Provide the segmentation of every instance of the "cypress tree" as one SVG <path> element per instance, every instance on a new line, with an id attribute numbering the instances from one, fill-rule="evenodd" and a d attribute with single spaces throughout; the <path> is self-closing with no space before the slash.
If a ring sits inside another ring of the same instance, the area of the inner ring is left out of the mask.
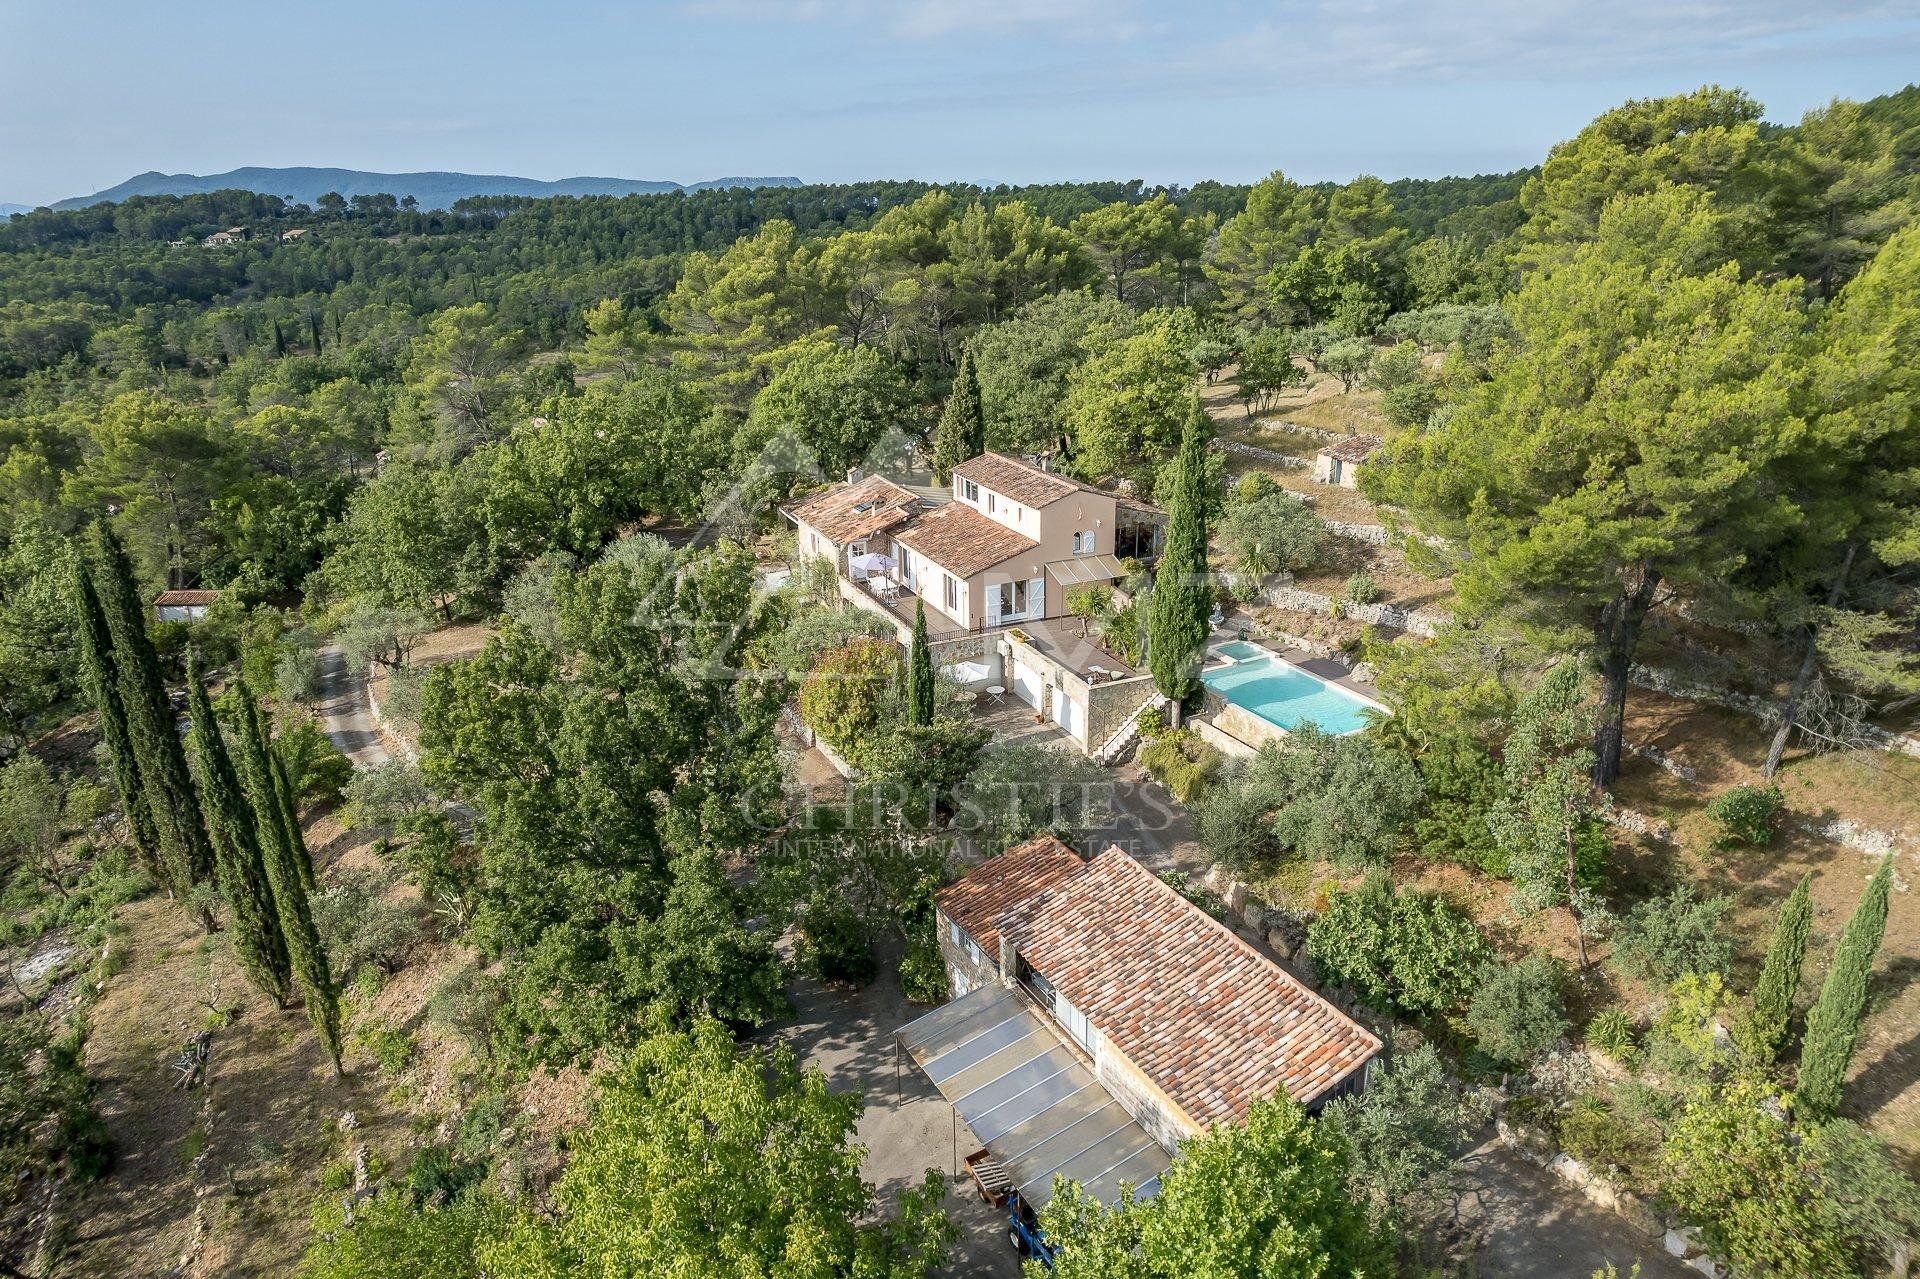
<path id="1" fill-rule="evenodd" d="M 1811 918 L 1810 874 L 1803 876 L 1778 915 L 1753 998 L 1753 1009 L 1749 1024 L 1749 1050 L 1763 1062 L 1775 1061 L 1784 1045 L 1795 997 L 1800 983 Z"/>
<path id="2" fill-rule="evenodd" d="M 298 815 L 298 808 L 279 752 L 274 749 L 267 711 L 258 698 L 246 693 L 242 699 L 250 717 L 249 733 L 261 743 L 265 788 L 257 794 L 270 794 L 273 801 L 270 808 L 263 806 L 263 814 L 270 814 L 278 825 L 287 847 L 292 852 L 302 885 L 309 897 L 317 888 L 312 863 Z M 254 784 L 250 777 L 249 788 Z"/>
<path id="3" fill-rule="evenodd" d="M 305 849 L 287 816 L 265 729 L 262 710 L 243 682 L 237 686 L 237 713 L 242 775 L 257 827 L 280 934 L 309 1017 L 321 1039 L 337 1074 L 341 1073 L 341 1041 L 338 1003 L 329 963 L 312 918 L 307 884 L 301 870 Z"/>
<path id="4" fill-rule="evenodd" d="M 923 601 L 916 600 L 916 617 L 912 638 L 907 674 L 907 719 L 909 724 L 924 727 L 933 724 L 935 681 L 926 627 Z"/>
<path id="5" fill-rule="evenodd" d="M 129 564 L 116 538 L 103 524 L 94 525 L 94 549 L 99 573 L 94 582 L 111 637 L 119 688 L 142 786 L 157 833 L 162 872 L 177 895 L 184 896 L 193 885 L 212 876 L 214 858 L 183 748 L 175 727 L 157 655 L 145 626 L 145 612 Z"/>
<path id="6" fill-rule="evenodd" d="M 1819 995 L 1808 1014 L 1796 1092 L 1803 1111 L 1815 1116 L 1830 1115 L 1836 1112 L 1858 1037 L 1860 1021 L 1865 1008 L 1871 966 L 1884 932 L 1892 872 L 1892 858 L 1882 863 L 1841 935 Z"/>
<path id="7" fill-rule="evenodd" d="M 284 763 L 279 754 L 269 748 L 270 762 L 278 800 L 288 831 L 289 844 L 296 854 L 298 868 L 302 881 L 310 895 L 317 890 L 317 881 L 313 862 L 298 816 L 298 807 Z"/>
<path id="8" fill-rule="evenodd" d="M 284 1008 L 289 1001 L 291 969 L 260 844 L 257 822 L 237 775 L 196 663 L 189 663 L 190 741 L 211 820 L 217 882 L 229 906 L 234 949 L 241 966 L 255 986 Z"/>
<path id="9" fill-rule="evenodd" d="M 1207 557 L 1206 448 L 1211 426 L 1196 396 L 1183 435 L 1168 505 L 1170 526 L 1148 605 L 1148 661 L 1158 692 L 1176 702 L 1184 702 L 1197 690 L 1199 657 L 1207 638 L 1214 597 Z"/>
<path id="10" fill-rule="evenodd" d="M 934 466 L 936 477 L 941 484 L 949 483 L 953 467 L 985 451 L 985 427 L 983 403 L 972 355 L 969 347 L 963 351 L 952 389 L 934 436 Z"/>
<path id="11" fill-rule="evenodd" d="M 159 833 L 145 793 L 119 687 L 111 636 L 85 557 L 76 557 L 74 579 L 84 682 L 99 715 L 102 736 L 108 751 L 112 773 L 136 850 L 148 869 L 157 874 L 161 872 Z"/>

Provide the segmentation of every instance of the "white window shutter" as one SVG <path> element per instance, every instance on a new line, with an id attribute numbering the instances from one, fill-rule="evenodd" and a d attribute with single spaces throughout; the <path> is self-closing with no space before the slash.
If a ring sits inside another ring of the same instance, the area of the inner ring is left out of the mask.
<path id="1" fill-rule="evenodd" d="M 1036 618 L 1042 618 L 1046 617 L 1044 575 L 1031 579 L 1029 586 L 1030 592 L 1029 617 Z"/>

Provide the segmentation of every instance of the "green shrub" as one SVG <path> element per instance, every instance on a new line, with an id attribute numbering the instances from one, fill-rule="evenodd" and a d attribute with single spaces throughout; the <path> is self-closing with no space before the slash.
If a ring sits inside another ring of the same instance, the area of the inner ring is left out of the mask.
<path id="1" fill-rule="evenodd" d="M 1424 786 L 1424 811 L 1413 822 L 1413 836 L 1424 856 L 1476 867 L 1503 879 L 1510 873 L 1507 854 L 1494 838 L 1488 820 L 1502 791 L 1501 767 L 1485 747 L 1467 734 L 1455 732 L 1437 736 L 1414 761 Z"/>
<path id="2" fill-rule="evenodd" d="M 916 889 L 903 913 L 903 925 L 906 941 L 899 969 L 904 995 L 913 1002 L 931 1005 L 943 1003 L 950 997 L 949 981 L 938 943 L 933 902 L 933 881 L 925 880 Z"/>
<path id="3" fill-rule="evenodd" d="M 1660 1073 L 1686 1082 L 1710 1076 L 1729 1060 L 1730 1049 L 1718 1032 L 1729 1002 L 1728 991 L 1719 973 L 1689 973 L 1681 975 L 1670 987 L 1666 1003 L 1654 1021 L 1648 1037 L 1647 1050 L 1648 1064 Z"/>
<path id="4" fill-rule="evenodd" d="M 1142 711 L 1136 720 L 1141 740 L 1150 741 L 1159 738 L 1168 730 L 1164 715 L 1158 706 L 1150 706 Z"/>
<path id="5" fill-rule="evenodd" d="M 485 1176 L 486 1166 L 485 1161 L 462 1158 L 446 1146 L 433 1144 L 422 1149 L 415 1155 L 408 1168 L 406 1187 L 417 1202 L 423 1202 L 456 1196 Z"/>
<path id="6" fill-rule="evenodd" d="M 353 1165 L 348 1159 L 336 1159 L 324 1164 L 320 1172 L 319 1181 L 321 1191 L 329 1193 L 338 1193 L 350 1189 L 353 1184 Z"/>
<path id="7" fill-rule="evenodd" d="M 1604 1098 L 1590 1094 L 1579 1097 L 1557 1121 L 1558 1142 L 1569 1156 L 1598 1168 L 1631 1171 L 1656 1165 L 1661 1149 L 1659 1131 L 1635 1123 L 1621 1114 Z"/>
<path id="8" fill-rule="evenodd" d="M 1198 799 L 1220 764 L 1221 758 L 1218 752 L 1194 739 L 1190 734 L 1183 731 L 1162 735 L 1140 752 L 1141 766 L 1184 803 L 1193 803 Z"/>
<path id="9" fill-rule="evenodd" d="M 1783 794 L 1777 786 L 1740 785 L 1723 792 L 1709 804 L 1707 812 L 1715 828 L 1714 846 L 1722 850 L 1742 846 L 1762 847 L 1771 843 L 1774 823 L 1784 806 Z"/>
<path id="10" fill-rule="evenodd" d="M 1636 1049 L 1633 1026 L 1629 1018 L 1620 1009 L 1606 1009 L 1594 1017 L 1587 1026 L 1585 1038 L 1590 1047 L 1623 1064 L 1631 1065 Z"/>
<path id="11" fill-rule="evenodd" d="M 1665 987 L 1686 973 L 1725 973 L 1732 957 L 1732 944 L 1726 922 L 1732 902 L 1726 897 L 1699 898 L 1684 884 L 1664 895 L 1638 903 L 1630 911 L 1615 936 L 1611 960 L 1621 972 L 1634 979 Z"/>
<path id="12" fill-rule="evenodd" d="M 1381 409 L 1391 424 L 1404 429 L 1423 427 L 1441 403 L 1440 387 L 1432 381 L 1422 378 L 1386 390 L 1381 397 Z"/>
<path id="13" fill-rule="evenodd" d="M 820 981 L 863 986 L 871 982 L 878 973 L 878 965 L 866 924 L 841 894 L 833 888 L 815 894 L 808 902 L 800 920 L 795 956 L 802 969 Z"/>
<path id="14" fill-rule="evenodd" d="M 1198 836 L 1202 846 L 1213 861 L 1235 871 L 1271 862 L 1281 851 L 1272 828 L 1272 806 L 1267 796 L 1256 788 L 1223 782 L 1210 788 L 1193 806 Z"/>
<path id="15" fill-rule="evenodd" d="M 1469 1007 L 1466 1020 L 1481 1049 L 1495 1061 L 1514 1066 L 1527 1064 L 1554 1046 L 1568 1029 L 1557 973 L 1548 957 L 1535 952 L 1519 963 L 1489 966 L 1482 975 L 1480 987 Z"/>
<path id="16" fill-rule="evenodd" d="M 352 762 L 336 748 L 315 719 L 307 714 L 293 717 L 273 743 L 287 772 L 290 785 L 299 799 L 318 804 L 336 804 L 353 775 Z"/>
<path id="17" fill-rule="evenodd" d="M 1370 575 L 1364 571 L 1353 573 L 1346 581 L 1343 593 L 1345 601 L 1355 605 L 1369 605 L 1378 602 L 1384 592 Z"/>
<path id="18" fill-rule="evenodd" d="M 1302 723 L 1281 742 L 1263 747 L 1247 768 L 1248 783 L 1263 790 L 1275 812 L 1274 835 L 1281 846 L 1311 860 L 1326 860 L 1346 869 L 1384 862 L 1398 847 L 1401 835 L 1417 811 L 1423 790 L 1419 775 L 1407 754 L 1381 746 L 1364 734 L 1329 735 L 1310 723 Z"/>
<path id="19" fill-rule="evenodd" d="M 411 1064 L 415 1050 L 414 1038 L 402 1028 L 380 1025 L 358 1032 L 356 1038 L 361 1047 L 371 1056 L 384 1074 L 394 1077 L 403 1074 Z"/>
<path id="20" fill-rule="evenodd" d="M 1472 919 L 1439 894 L 1396 893 L 1384 875 L 1375 874 L 1356 890 L 1332 893 L 1328 906 L 1308 927 L 1308 949 L 1325 975 L 1351 987 L 1372 1007 L 1418 1015 L 1446 1010 L 1463 1004 L 1492 951 Z"/>

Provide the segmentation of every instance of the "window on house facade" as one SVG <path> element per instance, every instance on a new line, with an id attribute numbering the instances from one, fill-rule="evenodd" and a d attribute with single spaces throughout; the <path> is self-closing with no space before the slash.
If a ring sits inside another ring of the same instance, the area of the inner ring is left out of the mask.
<path id="1" fill-rule="evenodd" d="M 994 512 L 996 508 L 996 495 L 990 491 L 986 494 L 985 508 L 988 513 Z"/>
<path id="2" fill-rule="evenodd" d="M 979 487 L 974 481 L 962 478 L 958 483 L 960 497 L 968 501 L 976 503 L 979 499 Z"/>
<path id="3" fill-rule="evenodd" d="M 998 587 L 1000 594 L 1000 611 L 1003 616 L 1024 616 L 1028 611 L 1030 599 L 1030 584 L 1026 579 L 1002 584 Z"/>
<path id="4" fill-rule="evenodd" d="M 944 575 L 944 604 L 949 613 L 958 614 L 959 607 L 960 583 L 950 575 Z"/>
<path id="5" fill-rule="evenodd" d="M 1088 554 L 1093 552 L 1095 548 L 1095 531 L 1091 530 L 1076 531 L 1073 536 L 1073 550 L 1075 554 Z"/>

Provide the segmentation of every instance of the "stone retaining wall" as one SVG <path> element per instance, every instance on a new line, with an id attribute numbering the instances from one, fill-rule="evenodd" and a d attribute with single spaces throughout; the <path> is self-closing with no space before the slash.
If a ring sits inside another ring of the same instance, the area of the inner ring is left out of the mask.
<path id="1" fill-rule="evenodd" d="M 1253 457 L 1285 467 L 1293 469 L 1301 469 L 1312 467 L 1311 460 L 1237 441 L 1218 441 L 1219 446 L 1223 451 Z"/>
<path id="2" fill-rule="evenodd" d="M 1629 669 L 1629 681 L 1634 686 L 1684 700 L 1695 701 L 1750 715 L 1773 727 L 1779 723 L 1779 706 L 1774 700 L 1732 690 L 1722 689 L 1685 678 L 1670 671 L 1636 664 Z M 1862 725 L 1863 734 L 1880 750 L 1920 759 L 1920 739 L 1910 734 L 1895 734 L 1871 725 Z"/>
<path id="3" fill-rule="evenodd" d="M 1659 1242 L 1664 1251 L 1711 1279 L 1719 1279 L 1723 1268 L 1705 1252 L 1697 1228 L 1667 1216 L 1647 1200 L 1613 1183 L 1609 1178 L 1561 1151 L 1543 1133 L 1513 1128 L 1503 1115 L 1496 1119 L 1496 1131 L 1502 1144 L 1529 1162 L 1549 1172 L 1573 1188 L 1595 1206 L 1614 1213 L 1648 1239 Z"/>
<path id="4" fill-rule="evenodd" d="M 1301 590 L 1282 580 L 1261 588 L 1260 600 L 1267 605 L 1298 612 L 1328 616 L 1350 617 L 1369 624 L 1429 638 L 1437 632 L 1438 618 L 1385 603 L 1363 604 L 1335 600 L 1328 595 Z"/>

